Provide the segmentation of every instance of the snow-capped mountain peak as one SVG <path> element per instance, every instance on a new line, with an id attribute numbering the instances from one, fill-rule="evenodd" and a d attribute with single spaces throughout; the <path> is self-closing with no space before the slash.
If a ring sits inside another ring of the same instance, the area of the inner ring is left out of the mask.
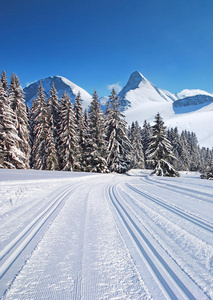
<path id="1" fill-rule="evenodd" d="M 49 77 L 39 80 L 35 82 L 24 88 L 26 104 L 27 103 L 30 107 L 32 102 L 33 98 L 36 98 L 39 84 L 42 83 L 45 92 L 47 97 L 49 97 L 52 84 L 54 84 L 55 87 L 58 93 L 60 99 L 64 91 L 68 93 L 70 96 L 72 103 L 79 92 L 80 92 L 82 100 L 82 104 L 83 108 L 87 108 L 92 100 L 92 96 L 82 88 L 77 85 L 64 77 L 60 76 L 49 76 Z"/>
<path id="2" fill-rule="evenodd" d="M 159 89 L 155 86 L 148 80 L 140 73 L 140 72 L 136 71 L 131 74 L 129 79 L 127 83 L 124 87 L 119 94 L 120 99 L 121 98 L 123 106 L 131 107 L 133 108 L 144 103 L 151 102 L 149 101 L 160 102 L 166 102 L 164 101 L 170 102 L 174 100 L 175 96 L 168 92 Z"/>
<path id="3" fill-rule="evenodd" d="M 145 83 L 149 81 L 140 73 L 141 72 L 136 71 L 131 74 L 129 79 L 127 83 L 124 88 L 123 88 L 119 94 L 119 96 L 122 100 L 123 99 L 122 95 L 123 96 L 130 91 L 133 90 L 137 89 L 142 82 Z"/>
<path id="4" fill-rule="evenodd" d="M 135 88 L 138 87 L 141 82 L 145 82 L 144 83 L 148 81 L 140 72 L 136 71 L 131 74 L 128 82 L 127 85 L 130 85 L 133 89 L 134 87 L 135 85 Z"/>

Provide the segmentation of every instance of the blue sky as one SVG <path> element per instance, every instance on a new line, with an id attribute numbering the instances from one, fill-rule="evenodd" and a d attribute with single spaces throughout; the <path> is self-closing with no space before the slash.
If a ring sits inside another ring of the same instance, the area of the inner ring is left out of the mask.
<path id="1" fill-rule="evenodd" d="M 1 42 L 0 57 L 0 73 L 4 68 L 9 78 L 13 71 L 19 76 L 23 87 L 29 83 L 49 76 L 60 75 L 65 77 L 92 93 L 95 88 L 100 96 L 109 95 L 108 86 L 114 84 L 125 85 L 131 73 L 137 70 L 158 87 L 174 92 L 179 92 L 186 88 L 198 88 L 213 93 L 213 0 L 205 0 L 98 0 L 8 0 L 1 4 L 0 17 L 0 38 Z"/>

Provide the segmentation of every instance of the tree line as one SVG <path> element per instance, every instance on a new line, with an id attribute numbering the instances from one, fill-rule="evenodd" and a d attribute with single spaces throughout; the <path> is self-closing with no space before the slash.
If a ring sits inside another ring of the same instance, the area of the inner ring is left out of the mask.
<path id="1" fill-rule="evenodd" d="M 121 102 L 114 89 L 111 92 L 105 113 L 101 109 L 98 95 L 95 90 L 88 110 L 83 111 L 80 92 L 72 105 L 69 95 L 64 92 L 60 100 L 57 91 L 52 84 L 49 98 L 47 100 L 41 82 L 38 88 L 37 97 L 33 100 L 31 109 L 25 104 L 24 93 L 16 74 L 12 74 L 9 85 L 4 70 L 1 75 L 0 86 L 0 168 L 7 168 L 74 171 L 99 172 L 105 173 L 110 172 L 124 173 L 131 168 L 153 168 L 156 175 L 173 176 L 178 176 L 178 170 L 184 170 L 201 171 L 207 168 L 212 164 L 213 154 L 212 150 L 204 148 L 200 149 L 195 133 L 184 131 L 179 134 L 177 128 L 167 130 L 159 113 L 155 118 L 153 127 L 145 120 L 143 127 L 136 121 L 128 128 L 124 115 L 120 108 Z"/>

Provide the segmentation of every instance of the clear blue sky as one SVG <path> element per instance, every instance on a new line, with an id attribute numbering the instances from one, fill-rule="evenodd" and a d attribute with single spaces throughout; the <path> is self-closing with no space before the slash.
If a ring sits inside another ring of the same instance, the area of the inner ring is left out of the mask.
<path id="1" fill-rule="evenodd" d="M 174 92 L 179 92 L 186 88 L 198 88 L 213 93 L 213 0 L 78 0 L 8 0 L 1 2 L 0 11 L 0 73 L 4 68 L 9 78 L 13 71 L 18 75 L 24 88 L 28 83 L 50 76 L 60 75 L 65 77 L 92 93 L 95 88 L 100 96 L 109 95 L 107 85 L 118 83 L 123 87 L 132 72 L 137 70 L 158 87 Z"/>

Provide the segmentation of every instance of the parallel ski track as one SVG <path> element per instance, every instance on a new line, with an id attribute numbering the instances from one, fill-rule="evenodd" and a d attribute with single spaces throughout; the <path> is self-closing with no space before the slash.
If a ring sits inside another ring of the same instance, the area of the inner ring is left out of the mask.
<path id="1" fill-rule="evenodd" d="M 150 240 L 146 236 L 144 229 L 142 225 L 139 227 L 121 203 L 116 195 L 115 190 L 115 186 L 110 186 L 108 191 L 111 201 L 123 224 L 129 234 L 136 245 L 139 253 L 146 262 L 151 269 L 154 277 L 160 285 L 162 291 L 166 297 L 174 300 L 177 299 L 189 299 L 194 300 L 196 299 L 191 292 L 183 282 L 175 273 L 156 249 L 152 244 Z"/>
<path id="2" fill-rule="evenodd" d="M 176 206 L 168 204 L 167 202 L 155 196 L 155 197 L 150 195 L 147 193 L 143 192 L 140 190 L 127 183 L 125 185 L 130 189 L 140 195 L 163 207 L 181 217 L 202 228 L 212 233 L 213 233 L 213 224 L 194 215 L 188 213 L 182 209 Z"/>
<path id="3" fill-rule="evenodd" d="M 204 188 L 213 189 L 213 185 L 211 186 L 212 185 L 207 185 L 199 184 L 197 182 L 195 183 L 191 181 L 189 182 L 186 180 L 186 182 L 184 182 L 184 185 L 189 185 L 190 187 L 193 186 Z M 178 184 L 180 184 L 180 180 L 179 182 L 178 177 L 173 177 L 173 183 Z M 201 180 L 200 178 L 200 182 L 205 183 L 203 182 L 208 182 L 210 184 L 211 180 L 203 179 Z M 145 177 L 149 177 L 150 179 L 150 175 L 146 175 L 148 174 L 142 176 Z M 186 179 L 188 178 L 184 178 Z"/>
<path id="4" fill-rule="evenodd" d="M 0 267 L 0 279 L 2 278 L 23 251 L 31 241 L 38 232 L 48 220 L 51 216 L 60 206 L 71 192 L 78 185 L 74 185 L 65 189 L 61 194 L 57 196 L 55 200 L 50 204 L 36 217 L 6 246 L 1 250 L 0 255 L 0 261 L 5 260 Z"/>
<path id="5" fill-rule="evenodd" d="M 139 179 L 142 181 L 148 181 L 149 184 L 153 183 L 161 188 L 165 189 L 178 193 L 182 194 L 183 190 L 184 192 L 184 194 L 190 196 L 199 200 L 213 204 L 213 196 L 212 194 L 210 194 L 203 192 L 191 189 L 178 186 L 171 184 L 169 184 L 157 181 L 152 179 L 148 176 Z M 205 200 L 202 196 L 208 197 L 212 199 L 212 200 L 206 199 Z"/>

